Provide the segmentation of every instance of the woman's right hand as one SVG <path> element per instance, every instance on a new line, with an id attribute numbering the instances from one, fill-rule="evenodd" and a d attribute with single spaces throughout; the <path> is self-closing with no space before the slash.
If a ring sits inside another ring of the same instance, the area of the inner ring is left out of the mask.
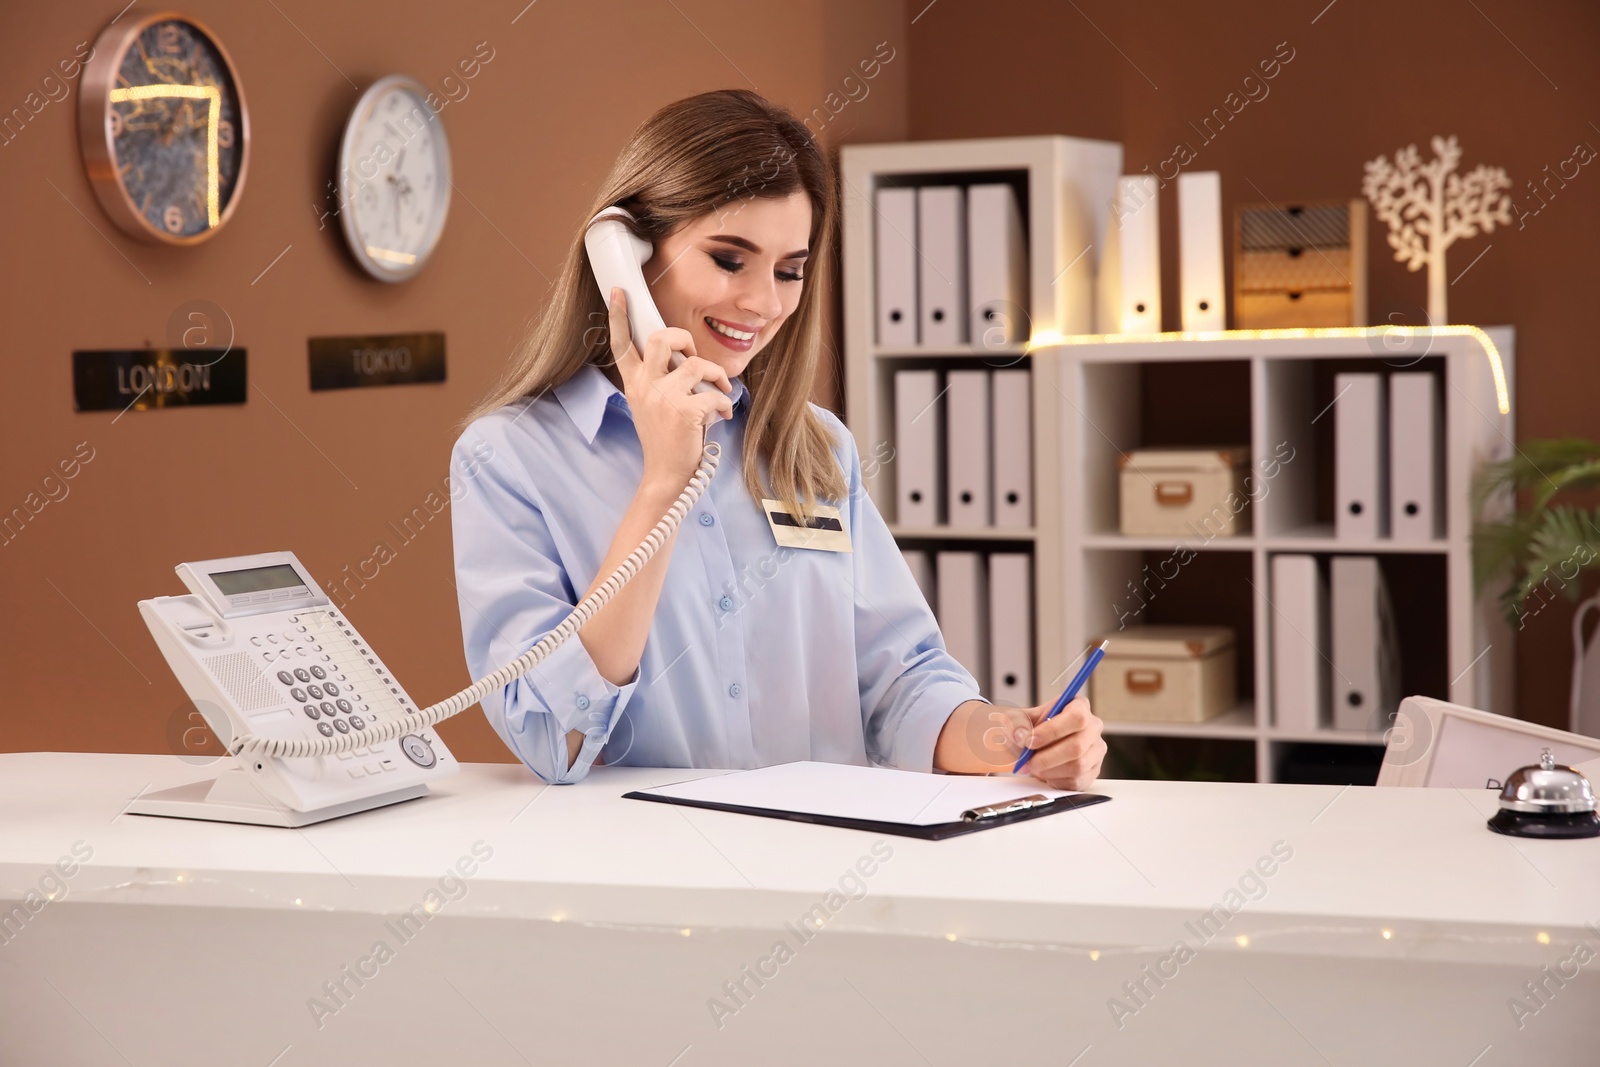
<path id="1" fill-rule="evenodd" d="M 705 431 L 713 412 L 732 418 L 731 383 L 723 367 L 695 355 L 692 336 L 684 329 L 667 326 L 645 338 L 642 351 L 631 336 L 625 291 L 613 286 L 609 307 L 609 329 L 612 349 L 644 456 L 643 485 L 670 488 L 674 495 L 682 491 L 700 465 Z M 716 383 L 721 392 L 692 392 L 703 379 Z M 684 352 L 683 362 L 675 369 L 669 367 L 672 352 Z"/>

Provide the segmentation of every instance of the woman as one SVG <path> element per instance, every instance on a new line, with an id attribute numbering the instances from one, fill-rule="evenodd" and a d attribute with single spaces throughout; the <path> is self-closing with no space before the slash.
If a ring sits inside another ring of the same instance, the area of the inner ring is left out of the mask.
<path id="1" fill-rule="evenodd" d="M 532 647 L 632 553 L 685 489 L 709 440 L 721 445 L 721 469 L 670 540 L 606 606 L 536 668 L 482 703 L 491 725 L 515 754 L 546 782 L 576 782 L 593 764 L 741 768 L 808 760 L 966 773 L 1008 771 L 1025 743 L 1037 749 L 1026 771 L 1059 788 L 1088 788 L 1105 754 L 1100 722 L 1081 697 L 1042 726 L 1048 706 L 1023 709 L 986 704 L 971 674 L 947 653 L 932 613 L 863 484 L 857 443 L 835 415 L 807 400 L 822 352 L 826 284 L 833 270 L 838 206 L 832 170 L 807 130 L 790 113 L 745 90 L 708 92 L 668 105 L 637 129 L 584 218 L 614 203 L 628 209 L 655 250 L 643 272 L 666 329 L 632 338 L 620 289 L 604 305 L 578 236 L 544 313 L 499 383 L 468 417 L 451 468 L 466 475 L 452 494 L 455 553 L 467 661 L 474 678 L 488 674 Z M 760 500 L 778 498 L 795 515 L 818 503 L 838 507 L 852 552 L 779 547 Z"/>

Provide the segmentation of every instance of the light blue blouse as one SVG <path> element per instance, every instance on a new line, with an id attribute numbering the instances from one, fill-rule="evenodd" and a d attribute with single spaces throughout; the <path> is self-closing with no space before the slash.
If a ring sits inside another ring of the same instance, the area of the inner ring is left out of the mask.
<path id="1" fill-rule="evenodd" d="M 831 411 L 810 405 L 833 434 L 850 495 L 838 505 L 854 551 L 844 553 L 779 547 L 762 508 L 744 486 L 741 449 L 750 400 L 741 379 L 733 378 L 734 416 L 708 431 L 723 451 L 716 475 L 679 527 L 637 674 L 620 688 L 602 677 L 579 637 L 571 637 L 528 674 L 481 701 L 489 723 L 512 751 L 545 782 L 579 781 L 602 752 L 605 765 L 742 769 L 806 760 L 930 771 L 937 734 L 958 704 L 980 697 L 977 681 L 947 651 L 931 610 L 863 483 L 856 440 Z M 561 622 L 592 582 L 642 478 L 643 456 L 625 395 L 596 366 L 587 365 L 565 384 L 477 419 L 458 439 L 451 457 L 454 549 L 467 666 L 476 679 L 516 659 Z M 573 729 L 585 730 L 586 742 L 569 770 L 565 737 Z"/>

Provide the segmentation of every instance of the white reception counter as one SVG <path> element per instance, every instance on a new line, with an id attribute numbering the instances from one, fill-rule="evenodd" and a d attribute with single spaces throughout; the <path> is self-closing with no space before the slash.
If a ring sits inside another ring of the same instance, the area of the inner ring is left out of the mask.
<path id="1" fill-rule="evenodd" d="M 1307 1064 L 1584 1065 L 1600 1062 L 1600 839 L 1546 842 L 1504 838 L 1484 828 L 1496 800 L 1491 791 L 1101 781 L 1112 802 L 937 843 L 622 799 L 625 791 L 719 772 L 601 768 L 577 786 L 545 787 L 520 765 L 469 765 L 426 798 L 297 830 L 193 822 L 124 813 L 133 796 L 216 774 L 167 755 L 0 754 L 0 1062 L 9 1065 L 499 1065 L 904 1064 Z"/>

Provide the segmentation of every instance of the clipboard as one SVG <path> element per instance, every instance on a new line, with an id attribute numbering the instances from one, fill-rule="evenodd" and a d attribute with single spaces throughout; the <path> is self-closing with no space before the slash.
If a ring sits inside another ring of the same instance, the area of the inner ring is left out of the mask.
<path id="1" fill-rule="evenodd" d="M 1051 789 L 1028 777 L 936 775 L 891 769 L 804 761 L 690 780 L 623 794 L 624 798 L 672 804 L 929 840 L 941 840 L 1094 805 L 1112 799 L 1102 794 Z"/>

